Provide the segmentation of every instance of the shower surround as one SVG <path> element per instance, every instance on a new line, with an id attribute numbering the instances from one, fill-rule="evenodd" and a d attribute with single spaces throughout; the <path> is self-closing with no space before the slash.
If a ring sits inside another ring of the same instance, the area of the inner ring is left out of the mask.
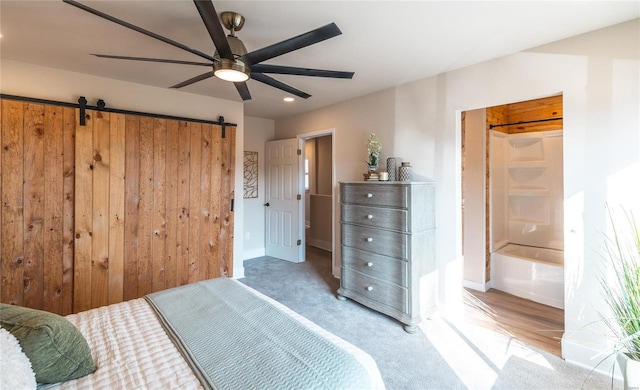
<path id="1" fill-rule="evenodd" d="M 524 298 L 559 308 L 564 308 L 563 221 L 563 179 L 562 130 L 509 134 L 496 131 L 490 131 L 491 213 L 491 279 L 493 288 Z"/>

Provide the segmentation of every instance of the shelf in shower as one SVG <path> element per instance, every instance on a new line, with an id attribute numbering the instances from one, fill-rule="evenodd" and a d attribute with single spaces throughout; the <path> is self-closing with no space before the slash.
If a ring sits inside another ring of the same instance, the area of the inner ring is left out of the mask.
<path id="1" fill-rule="evenodd" d="M 518 224 L 535 225 L 540 227 L 543 226 L 547 226 L 551 225 L 547 222 L 537 220 L 521 219 L 511 219 L 507 221 L 510 224 Z"/>
<path id="2" fill-rule="evenodd" d="M 513 188 L 508 190 L 508 196 L 515 196 L 536 197 L 549 197 L 549 190 L 544 188 Z"/>
<path id="3" fill-rule="evenodd" d="M 547 161 L 543 160 L 521 160 L 519 161 L 512 161 L 508 162 L 508 167 L 511 168 L 546 168 L 547 166 Z"/>

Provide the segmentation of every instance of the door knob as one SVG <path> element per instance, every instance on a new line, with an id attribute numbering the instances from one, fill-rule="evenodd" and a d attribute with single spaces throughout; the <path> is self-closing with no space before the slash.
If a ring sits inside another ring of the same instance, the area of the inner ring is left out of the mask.
<path id="1" fill-rule="evenodd" d="M 268 202 L 264 204 L 264 206 L 269 207 L 270 205 L 270 203 Z"/>

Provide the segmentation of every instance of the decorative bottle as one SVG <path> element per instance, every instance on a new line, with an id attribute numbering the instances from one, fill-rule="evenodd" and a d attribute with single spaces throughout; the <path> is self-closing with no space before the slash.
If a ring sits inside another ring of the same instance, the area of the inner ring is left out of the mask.
<path id="1" fill-rule="evenodd" d="M 387 171 L 389 176 L 388 180 L 391 181 L 396 181 L 397 179 L 397 169 L 396 160 L 394 157 L 390 157 L 388 158 L 387 159 Z"/>
<path id="2" fill-rule="evenodd" d="M 413 179 L 413 174 L 412 167 L 409 162 L 402 162 L 400 167 L 399 168 L 399 180 L 402 181 L 412 181 Z"/>

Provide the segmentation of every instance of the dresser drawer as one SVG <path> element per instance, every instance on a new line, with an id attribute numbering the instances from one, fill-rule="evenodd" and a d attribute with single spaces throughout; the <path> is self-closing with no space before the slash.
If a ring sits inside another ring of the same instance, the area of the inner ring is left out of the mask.
<path id="1" fill-rule="evenodd" d="M 343 268 L 342 273 L 341 286 L 346 289 L 351 290 L 363 296 L 383 304 L 404 312 L 408 311 L 407 289 L 375 278 L 373 278 L 347 268 Z"/>
<path id="2" fill-rule="evenodd" d="M 342 250 L 342 263 L 343 267 L 347 267 L 366 275 L 382 279 L 406 287 L 408 278 L 408 262 L 381 255 L 363 251 L 343 245 Z"/>
<path id="3" fill-rule="evenodd" d="M 393 185 L 341 185 L 341 203 L 380 206 L 386 206 L 404 208 L 408 207 L 408 202 L 409 192 L 407 186 Z"/>
<path id="4" fill-rule="evenodd" d="M 342 224 L 342 244 L 369 252 L 381 254 L 401 259 L 407 259 L 408 236 L 404 234 L 372 228 L 355 225 Z"/>
<path id="5" fill-rule="evenodd" d="M 342 205 L 341 212 L 341 217 L 343 222 L 354 223 L 363 225 L 396 230 L 407 232 L 409 229 L 407 210 L 353 205 Z"/>

